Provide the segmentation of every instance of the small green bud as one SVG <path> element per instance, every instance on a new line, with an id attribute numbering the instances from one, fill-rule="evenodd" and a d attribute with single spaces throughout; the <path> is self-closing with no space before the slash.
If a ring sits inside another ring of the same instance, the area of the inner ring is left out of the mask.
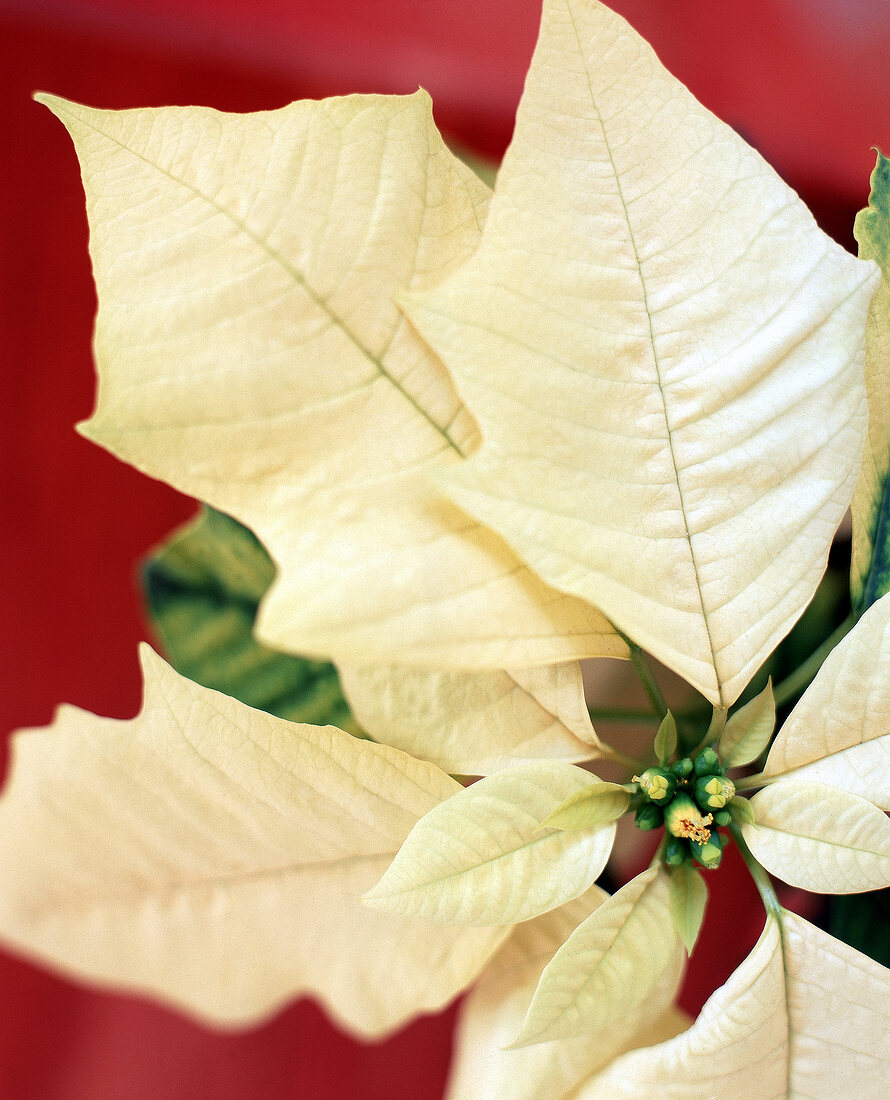
<path id="1" fill-rule="evenodd" d="M 703 810 L 721 810 L 735 796 L 735 787 L 731 780 L 719 775 L 711 775 L 698 778 L 695 785 L 695 796 L 696 800 Z"/>
<path id="2" fill-rule="evenodd" d="M 723 839 L 715 832 L 706 843 L 700 844 L 694 841 L 690 841 L 690 849 L 694 859 L 707 869 L 715 869 L 719 866 L 722 859 Z"/>
<path id="3" fill-rule="evenodd" d="M 650 803 L 642 805 L 636 812 L 635 817 L 635 822 L 638 828 L 645 830 L 650 830 L 658 828 L 663 824 L 663 814 L 661 809 L 656 805 Z"/>
<path id="4" fill-rule="evenodd" d="M 664 823 L 669 832 L 676 837 L 686 838 L 700 844 L 706 844 L 712 833 L 708 827 L 713 821 L 711 813 L 704 816 L 690 796 L 680 792 L 664 810 Z"/>
<path id="5" fill-rule="evenodd" d="M 672 769 L 676 776 L 680 779 L 686 778 L 693 770 L 693 762 L 687 756 L 678 760 L 673 764 Z"/>
<path id="6" fill-rule="evenodd" d="M 690 854 L 688 842 L 680 838 L 672 836 L 665 847 L 664 854 L 664 860 L 667 864 L 675 866 L 682 864 L 689 858 Z"/>
<path id="7" fill-rule="evenodd" d="M 724 809 L 714 814 L 714 824 L 721 827 L 729 824 L 732 820 L 732 816 L 729 810 Z"/>
<path id="8" fill-rule="evenodd" d="M 677 744 L 677 729 L 676 722 L 669 709 L 660 724 L 654 740 L 654 750 L 659 763 L 666 766 L 676 750 Z"/>
<path id="9" fill-rule="evenodd" d="M 640 789 L 651 802 L 662 805 L 670 801 L 675 791 L 677 780 L 673 772 L 659 767 L 650 767 L 639 776 L 634 776 L 633 781 L 637 783 Z"/>
<path id="10" fill-rule="evenodd" d="M 694 764 L 694 769 L 697 776 L 722 774 L 719 757 L 715 750 L 709 747 L 703 750 L 696 758 Z"/>

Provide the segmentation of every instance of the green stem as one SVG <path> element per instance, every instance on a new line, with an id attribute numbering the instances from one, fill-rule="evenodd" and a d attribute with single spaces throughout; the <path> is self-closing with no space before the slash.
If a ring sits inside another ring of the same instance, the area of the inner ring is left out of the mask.
<path id="1" fill-rule="evenodd" d="M 756 789 L 765 786 L 771 780 L 765 780 L 761 772 L 753 775 L 732 779 L 737 792 Z"/>
<path id="2" fill-rule="evenodd" d="M 666 847 L 668 840 L 668 835 L 666 831 L 661 838 L 650 862 L 649 868 L 656 866 L 661 862 L 664 850 Z"/>
<path id="3" fill-rule="evenodd" d="M 589 715 L 593 721 L 611 721 L 624 723 L 637 722 L 651 722 L 657 719 L 649 710 L 628 708 L 604 708 L 588 707 Z"/>
<path id="4" fill-rule="evenodd" d="M 775 917 L 779 922 L 780 928 L 783 911 L 767 872 L 752 854 L 744 839 L 740 827 L 736 824 L 730 824 L 729 829 L 754 881 L 768 914 Z"/>
<path id="5" fill-rule="evenodd" d="M 643 769 L 639 761 L 606 744 L 603 744 L 600 759 L 608 760 L 618 764 L 628 770 L 631 774 L 635 774 Z"/>
<path id="6" fill-rule="evenodd" d="M 630 659 L 634 666 L 653 709 L 660 720 L 667 712 L 668 708 L 660 688 L 645 659 L 642 649 L 636 644 L 625 638 L 630 650 Z"/>
<path id="7" fill-rule="evenodd" d="M 777 708 L 799 696 L 813 679 L 828 655 L 856 623 L 855 616 L 851 613 L 838 628 L 793 672 L 776 686 L 773 692 Z"/>

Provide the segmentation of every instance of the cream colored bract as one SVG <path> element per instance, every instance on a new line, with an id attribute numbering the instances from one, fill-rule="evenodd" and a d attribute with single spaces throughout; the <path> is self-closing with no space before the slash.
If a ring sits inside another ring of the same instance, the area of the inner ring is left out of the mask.
<path id="1" fill-rule="evenodd" d="M 483 434 L 483 447 L 469 461 L 440 472 L 441 487 L 462 507 L 502 533 L 520 557 L 551 584 L 601 607 L 620 629 L 683 676 L 713 702 L 728 706 L 808 604 L 824 569 L 831 538 L 849 503 L 865 438 L 862 331 L 877 274 L 825 237 L 801 202 L 751 148 L 694 100 L 623 20 L 591 0 L 549 0 L 511 146 L 500 169 L 481 247 L 437 289 L 405 299 L 410 317 L 442 357 Z"/>
<path id="2" fill-rule="evenodd" d="M 70 131 L 82 162 L 100 307 L 95 334 L 100 397 L 83 433 L 140 468 L 244 521 L 274 557 L 277 575 L 261 604 L 257 633 L 279 649 L 337 660 L 358 719 L 379 745 L 328 727 L 286 722 L 186 680 L 145 649 L 145 707 L 127 723 L 63 707 L 51 728 L 21 732 L 0 813 L 0 936 L 18 949 L 90 980 L 147 994 L 220 1026 L 250 1025 L 300 993 L 313 993 L 353 1035 L 377 1038 L 450 1001 L 482 975 L 463 1012 L 450 1100 L 549 1100 L 886 1095 L 889 982 L 887 971 L 781 908 L 764 869 L 808 889 L 844 892 L 890 885 L 890 595 L 877 519 L 887 516 L 886 285 L 868 316 L 872 430 L 855 504 L 854 629 L 828 659 L 775 741 L 762 773 L 724 775 L 759 758 L 772 734 L 781 685 L 726 713 L 811 599 L 859 472 L 867 422 L 862 338 L 877 271 L 835 246 L 763 160 L 692 98 L 625 22 L 595 0 L 545 0 L 542 32 L 495 197 L 446 149 L 432 122 L 428 97 L 350 96 L 242 117 L 196 107 L 103 112 L 43 96 Z M 759 944 L 691 1026 L 671 1005 L 703 918 L 707 867 L 718 867 L 727 833 L 731 829 L 770 914 Z M 630 656 L 661 727 L 642 759 L 601 743 L 588 718 L 578 657 Z M 625 809 L 645 828 L 670 828 L 650 867 L 608 897 L 596 887 Z M 644 646 L 715 704 L 710 727 L 695 704 L 671 717 L 639 648 Z M 871 208 L 857 225 L 864 252 L 886 261 L 889 170 L 880 159 Z M 273 567 L 247 531 L 262 568 L 239 620 L 242 638 Z M 625 782 L 605 784 L 583 764 L 603 756 L 626 767 Z"/>
<path id="3" fill-rule="evenodd" d="M 884 810 L 890 810 L 890 596 L 884 596 L 867 611 L 851 633 L 835 648 L 773 742 L 762 774 L 769 779 L 827 782 L 868 799 Z"/>
<path id="4" fill-rule="evenodd" d="M 548 911 L 581 894 L 591 886 L 603 870 L 615 838 L 615 821 L 566 832 L 540 826 L 550 812 L 575 792 L 599 784 L 597 777 L 569 764 L 542 762 L 518 765 L 482 779 L 441 804 L 436 813 L 427 813 L 411 832 L 382 879 L 364 898 L 369 905 L 431 920 L 471 925 L 513 924 Z"/>
<path id="5" fill-rule="evenodd" d="M 145 991 L 218 1025 L 246 1025 L 261 1019 L 298 994 L 312 992 L 343 1026 L 364 1038 L 387 1034 L 418 1013 L 446 1004 L 472 979 L 508 933 L 506 929 L 431 929 L 423 922 L 363 908 L 358 898 L 382 873 L 417 819 L 461 787 L 437 768 L 387 747 L 356 739 L 333 727 L 298 726 L 267 715 L 181 678 L 145 646 L 142 654 L 147 693 L 141 714 L 130 723 L 101 719 L 69 706 L 61 709 L 53 727 L 18 734 L 12 777 L 0 806 L 0 933 L 5 941 L 92 980 Z"/>
<path id="6" fill-rule="evenodd" d="M 625 650 L 599 612 L 551 589 L 519 562 L 497 535 L 470 519 L 433 488 L 428 470 L 457 462 L 477 446 L 478 433 L 442 365 L 417 336 L 394 302 L 395 292 L 428 287 L 468 257 L 479 241 L 489 190 L 447 150 L 433 124 L 428 96 L 358 96 L 296 104 L 248 117 L 195 108 L 103 112 L 44 96 L 73 136 L 81 162 L 91 224 L 90 246 L 100 303 L 94 340 L 99 383 L 97 410 L 80 430 L 128 462 L 245 522 L 264 543 L 278 566 L 279 576 L 261 609 L 257 633 L 276 647 L 360 664 L 395 660 L 437 665 L 516 667 Z"/>
<path id="7" fill-rule="evenodd" d="M 633 1100 L 653 1094 L 673 1100 L 711 1100 L 715 1097 L 747 1095 L 763 1100 L 783 1100 L 788 1097 L 835 1097 L 851 1095 L 877 1100 L 883 1095 L 890 1066 L 886 1012 L 890 983 L 886 969 L 833 939 L 793 913 L 783 913 L 784 934 L 770 918 L 755 949 L 723 987 L 713 995 L 690 1030 L 663 1044 L 624 1055 L 585 1087 L 565 1095 L 580 1100 Z"/>
<path id="8" fill-rule="evenodd" d="M 586 708 L 580 667 L 577 662 L 525 669 L 467 673 L 454 671 L 442 672 L 392 666 L 339 667 L 342 685 L 357 720 L 371 736 L 436 764 L 450 773 L 481 776 L 524 759 L 553 759 L 575 762 L 596 758 L 601 747 Z"/>

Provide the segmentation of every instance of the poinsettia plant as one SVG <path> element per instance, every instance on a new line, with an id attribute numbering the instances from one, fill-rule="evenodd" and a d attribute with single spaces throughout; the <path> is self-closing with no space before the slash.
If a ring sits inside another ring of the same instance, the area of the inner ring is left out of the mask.
<path id="1" fill-rule="evenodd" d="M 145 706 L 129 723 L 63 707 L 52 727 L 20 734 L 1 812 L 0 933 L 8 943 L 91 980 L 144 991 L 222 1027 L 250 1024 L 306 991 L 357 1036 L 380 1037 L 474 985 L 463 1012 L 451 1097 L 731 1096 L 757 1081 L 758 1096 L 884 1094 L 888 1074 L 889 972 L 780 905 L 769 874 L 814 893 L 849 894 L 890 886 L 888 478 L 890 419 L 886 398 L 888 163 L 879 156 L 870 205 L 856 225 L 863 261 L 834 245 L 765 162 L 670 76 L 635 31 L 596 0 L 548 0 L 512 143 L 492 191 L 441 142 L 426 97 L 349 96 L 239 117 L 196 107 L 106 112 L 43 96 L 73 137 L 82 165 L 99 302 L 95 341 L 100 393 L 85 435 L 210 507 L 148 567 L 148 592 L 172 665 L 144 649 Z M 727 843 L 739 847 L 766 905 L 765 929 L 754 951 L 691 1023 L 673 1004 Z M 796 676 L 774 689 L 762 670 L 812 599 L 851 498 L 853 515 L 852 615 Z M 579 661 L 629 659 L 651 700 L 651 736 L 643 749 L 593 731 Z M 621 817 L 660 837 L 650 867 L 608 895 L 599 885 Z M 667 706 L 647 652 L 699 693 L 675 715 Z M 776 735 L 776 707 L 816 676 Z"/>

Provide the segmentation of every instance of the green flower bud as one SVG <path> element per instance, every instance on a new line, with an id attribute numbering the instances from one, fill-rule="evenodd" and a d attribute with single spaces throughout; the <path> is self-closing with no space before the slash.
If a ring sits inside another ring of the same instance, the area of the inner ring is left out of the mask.
<path id="1" fill-rule="evenodd" d="M 726 826 L 732 821 L 732 815 L 728 810 L 724 809 L 714 814 L 714 824 L 718 826 Z"/>
<path id="2" fill-rule="evenodd" d="M 673 764 L 672 769 L 676 776 L 680 779 L 687 777 L 693 770 L 693 763 L 691 759 L 685 757 L 678 760 Z"/>
<path id="3" fill-rule="evenodd" d="M 691 853 L 698 863 L 707 869 L 716 869 L 720 864 L 722 857 L 723 840 L 718 834 L 714 834 L 705 844 L 700 844 L 694 841 L 690 842 Z"/>
<path id="4" fill-rule="evenodd" d="M 637 783 L 640 789 L 651 802 L 662 805 L 670 801 L 675 791 L 677 780 L 672 771 L 657 767 L 650 767 L 644 771 L 642 775 L 633 777 L 633 781 Z"/>
<path id="5" fill-rule="evenodd" d="M 703 750 L 696 758 L 694 764 L 694 769 L 697 776 L 718 774 L 722 774 L 719 757 L 715 750 L 709 747 Z"/>
<path id="6" fill-rule="evenodd" d="M 690 857 L 690 852 L 688 842 L 682 839 L 672 836 L 665 847 L 664 854 L 664 860 L 667 864 L 676 866 L 685 862 Z"/>
<path id="7" fill-rule="evenodd" d="M 695 798 L 702 810 L 721 810 L 735 796 L 735 787 L 731 780 L 723 776 L 717 775 L 699 777 L 695 784 Z"/>
<path id="8" fill-rule="evenodd" d="M 685 838 L 700 844 L 707 844 L 712 832 L 708 827 L 713 821 L 711 813 L 703 816 L 699 808 L 690 796 L 680 792 L 664 810 L 664 823 L 669 832 L 676 837 Z"/>
<path id="9" fill-rule="evenodd" d="M 649 830 L 659 828 L 663 823 L 663 814 L 661 809 L 655 805 L 650 803 L 642 805 L 636 812 L 635 817 L 635 822 L 638 828 L 645 830 Z"/>

